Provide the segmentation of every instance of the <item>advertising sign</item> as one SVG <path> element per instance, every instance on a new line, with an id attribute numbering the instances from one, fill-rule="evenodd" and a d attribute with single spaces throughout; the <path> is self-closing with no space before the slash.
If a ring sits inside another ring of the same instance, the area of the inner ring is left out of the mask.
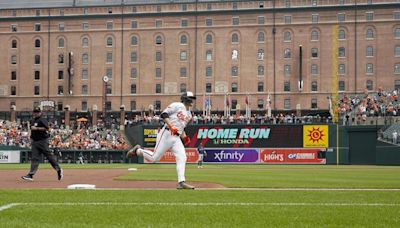
<path id="1" fill-rule="evenodd" d="M 260 153 L 260 163 L 291 164 L 326 164 L 326 159 L 322 152 L 326 149 L 316 148 L 312 148 L 308 149 L 304 148 L 276 148 L 272 149 L 262 149 Z"/>
<path id="2" fill-rule="evenodd" d="M 325 148 L 329 147 L 329 129 L 328 125 L 304 125 L 303 128 L 303 147 L 308 148 Z"/>
<path id="3" fill-rule="evenodd" d="M 196 149 L 194 148 L 188 148 L 186 149 L 187 163 L 197 163 L 198 159 L 198 154 Z M 169 150 L 161 157 L 160 161 L 156 162 L 157 163 L 175 163 L 175 158 L 174 154 L 170 151 Z M 144 158 L 144 163 L 152 163 L 152 162 Z M 154 151 L 154 148 L 146 148 L 147 150 Z"/>
<path id="4" fill-rule="evenodd" d="M 0 151 L 0 163 L 20 163 L 20 151 Z"/>
<path id="5" fill-rule="evenodd" d="M 202 142 L 207 148 L 225 148 L 229 147 L 238 148 L 247 148 L 284 147 L 282 148 L 291 147 L 303 147 L 303 130 L 301 125 L 222 125 L 188 125 L 185 130 L 187 134 L 192 138 L 189 147 L 197 147 Z"/>
<path id="6" fill-rule="evenodd" d="M 159 128 L 144 127 L 143 129 L 143 133 L 144 147 L 154 147 L 156 144 L 156 140 L 158 129 Z"/>
<path id="7" fill-rule="evenodd" d="M 214 149 L 207 149 L 206 147 L 207 156 L 202 160 L 205 162 L 209 162 L 230 163 L 254 163 L 258 162 L 259 158 L 259 153 L 257 149 L 244 149 L 240 148 L 236 149 L 230 148 Z"/>

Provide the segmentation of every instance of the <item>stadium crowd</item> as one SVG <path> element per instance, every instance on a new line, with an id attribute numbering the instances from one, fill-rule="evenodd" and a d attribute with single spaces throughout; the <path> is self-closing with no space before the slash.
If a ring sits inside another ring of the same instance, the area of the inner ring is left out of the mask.
<path id="1" fill-rule="evenodd" d="M 220 114 L 203 115 L 199 114 L 194 114 L 192 124 L 276 124 L 315 123 L 328 123 L 332 121 L 330 117 L 320 116 L 321 115 L 309 116 L 297 116 L 293 113 L 278 113 L 280 114 L 270 116 L 264 115 L 255 114 L 247 118 L 245 115 L 231 115 L 227 117 Z M 126 124 L 130 125 L 141 124 L 160 124 L 160 115 L 146 116 L 137 116 L 129 120 L 126 120 Z"/>
<path id="2" fill-rule="evenodd" d="M 346 123 L 346 125 L 350 123 L 350 121 L 355 122 L 358 124 L 362 124 L 366 122 L 367 117 L 390 116 L 399 116 L 400 102 L 398 98 L 398 91 L 394 90 L 390 92 L 386 91 L 379 87 L 377 92 L 370 93 L 366 90 L 362 96 L 358 95 L 353 95 L 343 94 L 340 98 L 337 105 L 338 111 L 340 115 Z"/>
<path id="3" fill-rule="evenodd" d="M 85 125 L 79 125 L 75 128 L 66 129 L 65 127 L 52 124 L 50 134 L 50 147 L 62 149 L 93 150 L 123 150 L 129 148 L 123 137 L 119 132 L 117 128 L 105 128 L 101 126 L 91 127 L 93 126 L 88 127 Z M 0 145 L 13 146 L 18 146 L 24 148 L 28 148 L 32 145 L 29 138 L 28 123 L 26 122 L 19 124 L 7 121 L 0 121 Z"/>
<path id="4" fill-rule="evenodd" d="M 69 128 L 55 122 L 50 124 L 51 128 L 50 135 L 50 146 L 54 148 L 66 149 L 89 150 L 123 150 L 129 148 L 123 136 L 119 133 L 117 121 L 112 122 L 111 127 L 106 127 L 101 123 L 95 126 L 91 126 L 89 122 L 83 122 L 71 121 Z M 366 124 L 367 117 L 386 116 L 399 116 L 400 102 L 398 98 L 398 91 L 387 92 L 379 88 L 376 93 L 370 93 L 367 91 L 362 95 L 354 95 L 342 94 L 337 105 L 337 109 L 344 124 Z M 328 123 L 332 122 L 331 117 L 319 116 L 297 116 L 293 113 L 280 113 L 272 116 L 254 114 L 249 117 L 242 115 L 231 115 L 227 117 L 220 114 L 205 115 L 197 114 L 193 115 L 193 124 L 293 124 L 316 123 Z M 0 120 L 0 145 L 13 146 L 18 146 L 24 148 L 29 148 L 31 143 L 29 137 L 29 122 L 13 122 Z M 159 115 L 137 115 L 125 121 L 125 125 L 150 124 L 160 124 L 161 119 Z"/>
<path id="5" fill-rule="evenodd" d="M 88 122 L 81 122 L 71 121 L 71 127 L 67 129 L 64 125 L 60 125 L 55 122 L 50 124 L 51 128 L 50 135 L 50 147 L 62 149 L 91 150 L 123 150 L 129 147 L 118 130 L 119 126 L 113 123 L 109 128 L 101 124 L 92 127 Z M 327 123 L 332 119 L 318 116 L 310 116 L 298 117 L 293 114 L 280 114 L 270 117 L 258 115 L 254 115 L 249 118 L 242 115 L 225 117 L 221 115 L 214 114 L 210 116 L 194 115 L 193 120 L 193 124 L 282 124 L 305 123 Z M 0 145 L 12 146 L 16 146 L 24 148 L 28 148 L 31 146 L 29 136 L 29 122 L 23 122 L 19 123 L 2 120 L 0 120 Z M 150 116 L 140 116 L 138 115 L 133 118 L 125 121 L 127 125 L 148 124 L 160 124 L 160 118 L 158 115 Z"/>

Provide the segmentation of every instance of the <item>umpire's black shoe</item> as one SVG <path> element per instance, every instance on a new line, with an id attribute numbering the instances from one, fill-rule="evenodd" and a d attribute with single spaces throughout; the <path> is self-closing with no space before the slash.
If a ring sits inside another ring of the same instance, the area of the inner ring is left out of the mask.
<path id="1" fill-rule="evenodd" d="M 127 152 L 126 157 L 127 158 L 129 158 L 131 156 L 137 156 L 137 151 L 140 147 L 141 148 L 139 144 L 136 145 Z"/>
<path id="2" fill-rule="evenodd" d="M 63 178 L 63 170 L 61 169 L 57 171 L 58 180 L 62 180 Z"/>
<path id="3" fill-rule="evenodd" d="M 33 181 L 33 176 L 29 174 L 25 176 L 20 177 L 24 180 L 29 181 Z"/>

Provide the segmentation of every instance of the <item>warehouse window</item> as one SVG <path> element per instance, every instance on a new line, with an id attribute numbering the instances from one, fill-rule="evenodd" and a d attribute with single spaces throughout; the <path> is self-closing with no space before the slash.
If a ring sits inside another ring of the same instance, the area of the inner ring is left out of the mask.
<path id="1" fill-rule="evenodd" d="M 263 32 L 259 32 L 257 38 L 257 42 L 265 42 L 265 33 Z"/>
<path id="2" fill-rule="evenodd" d="M 138 45 L 138 37 L 136 36 L 132 36 L 131 39 L 131 45 L 134 46 Z"/>
<path id="3" fill-rule="evenodd" d="M 187 36 L 185 35 L 181 35 L 180 40 L 180 44 L 187 44 L 188 42 Z"/>
<path id="4" fill-rule="evenodd" d="M 183 78 L 187 77 L 187 68 L 185 67 L 181 67 L 180 70 L 180 77 L 184 77 Z"/>
<path id="5" fill-rule="evenodd" d="M 206 37 L 206 44 L 211 44 L 213 42 L 213 38 L 211 34 L 207 34 Z"/>
<path id="6" fill-rule="evenodd" d="M 12 40 L 11 48 L 17 48 L 17 40 Z"/>

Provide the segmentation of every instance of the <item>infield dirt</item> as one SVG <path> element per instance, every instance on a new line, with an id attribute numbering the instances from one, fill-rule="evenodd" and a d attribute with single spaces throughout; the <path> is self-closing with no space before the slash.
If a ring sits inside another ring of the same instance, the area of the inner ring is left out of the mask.
<path id="1" fill-rule="evenodd" d="M 173 181 L 128 181 L 114 180 L 114 178 L 127 174 L 129 171 L 126 169 L 64 169 L 64 179 L 58 182 L 56 172 L 52 169 L 39 169 L 39 170 L 34 177 L 34 181 L 30 182 L 21 179 L 21 176 L 26 175 L 27 170 L 0 170 L 1 189 L 16 189 L 42 188 L 53 189 L 66 189 L 68 185 L 77 184 L 89 184 L 96 185 L 96 188 L 107 189 L 111 189 L 115 188 L 122 189 L 176 189 L 177 182 Z M 219 184 L 203 182 L 187 182 L 197 188 L 226 188 Z"/>

